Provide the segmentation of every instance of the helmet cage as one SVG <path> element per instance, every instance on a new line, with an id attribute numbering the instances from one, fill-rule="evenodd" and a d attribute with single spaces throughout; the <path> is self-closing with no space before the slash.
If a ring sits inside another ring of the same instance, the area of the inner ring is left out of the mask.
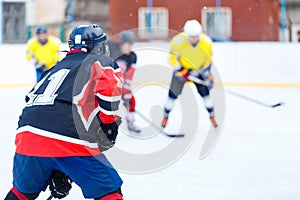
<path id="1" fill-rule="evenodd" d="M 108 56 L 110 55 L 110 51 L 109 46 L 107 41 L 102 41 L 104 42 L 97 43 L 97 44 L 93 49 L 91 52 L 94 54 L 98 54 L 99 55 L 103 54 Z"/>

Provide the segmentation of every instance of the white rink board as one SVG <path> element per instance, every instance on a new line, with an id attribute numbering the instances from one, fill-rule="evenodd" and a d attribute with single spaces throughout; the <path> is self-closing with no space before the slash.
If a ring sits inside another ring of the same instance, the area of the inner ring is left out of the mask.
<path id="1" fill-rule="evenodd" d="M 275 43 L 271 42 L 267 43 L 253 43 L 242 42 L 230 43 L 214 43 L 213 50 L 214 63 L 218 72 L 220 75 L 223 82 L 240 82 L 263 83 L 299 83 L 299 68 L 300 58 L 299 54 L 300 50 L 300 44 L 296 43 Z M 26 45 L 22 44 L 12 45 L 0 45 L 0 52 L 2 63 L 0 67 L 1 72 L 0 77 L 0 84 L 8 84 L 31 83 L 35 81 L 34 68 L 25 60 Z M 138 43 L 134 45 L 138 55 L 141 50 L 150 49 L 152 54 L 148 54 L 143 57 L 138 57 L 138 65 L 144 65 L 148 63 L 155 63 L 163 65 L 168 65 L 166 57 L 168 50 L 169 44 L 165 42 L 157 42 L 153 43 Z M 65 43 L 61 49 L 66 50 L 68 49 Z M 156 50 L 160 48 L 163 51 Z"/>

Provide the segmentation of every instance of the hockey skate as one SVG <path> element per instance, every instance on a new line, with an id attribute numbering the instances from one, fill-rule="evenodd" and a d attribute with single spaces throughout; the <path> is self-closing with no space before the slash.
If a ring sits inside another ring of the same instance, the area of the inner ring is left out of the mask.
<path id="1" fill-rule="evenodd" d="M 168 116 L 165 116 L 162 121 L 161 126 L 161 127 L 165 128 L 167 124 L 168 120 Z"/>
<path id="2" fill-rule="evenodd" d="M 210 117 L 210 120 L 212 124 L 215 128 L 219 126 L 218 125 L 214 117 L 212 117 L 214 116 Z"/>
<path id="3" fill-rule="evenodd" d="M 127 126 L 128 130 L 136 133 L 140 133 L 141 131 L 141 129 L 140 129 L 133 124 L 135 123 L 128 123 Z"/>

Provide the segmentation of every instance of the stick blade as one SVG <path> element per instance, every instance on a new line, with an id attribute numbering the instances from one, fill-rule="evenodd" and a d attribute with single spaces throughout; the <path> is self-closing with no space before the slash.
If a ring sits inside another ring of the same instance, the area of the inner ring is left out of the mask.
<path id="1" fill-rule="evenodd" d="M 162 132 L 162 133 L 168 137 L 177 138 L 183 137 L 186 135 L 181 133 L 177 134 L 173 134 Z"/>
<path id="2" fill-rule="evenodd" d="M 184 137 L 184 134 L 180 133 L 177 134 L 169 133 L 163 130 L 163 128 L 159 126 L 152 122 L 153 121 L 149 119 L 140 112 L 137 110 L 134 111 L 143 119 L 147 122 L 160 133 L 168 137 L 177 138 Z"/>
<path id="3" fill-rule="evenodd" d="M 280 102 L 280 103 L 275 104 L 271 106 L 273 108 L 278 107 L 283 105 L 284 104 Z"/>

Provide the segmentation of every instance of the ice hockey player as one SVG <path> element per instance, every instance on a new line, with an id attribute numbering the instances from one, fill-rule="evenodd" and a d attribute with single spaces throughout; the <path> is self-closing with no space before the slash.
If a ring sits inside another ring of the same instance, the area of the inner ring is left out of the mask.
<path id="1" fill-rule="evenodd" d="M 169 89 L 168 98 L 165 104 L 164 111 L 164 117 L 161 126 L 164 127 L 167 125 L 169 114 L 173 107 L 174 103 L 177 98 L 181 93 L 184 85 L 187 81 L 192 81 L 191 78 L 192 77 L 199 79 L 206 82 L 208 84 L 201 84 L 194 82 L 195 85 L 200 96 L 203 98 L 204 104 L 209 114 L 211 123 L 215 127 L 217 127 L 217 123 L 215 119 L 214 112 L 214 108 L 212 99 L 210 95 L 210 90 L 213 86 L 213 75 L 211 74 L 212 58 L 212 42 L 210 38 L 202 32 L 202 26 L 196 19 L 186 21 L 182 32 L 174 36 L 171 41 L 171 50 L 169 56 L 169 60 L 170 64 L 174 67 L 174 71 Z"/>
<path id="2" fill-rule="evenodd" d="M 136 67 L 137 60 L 137 56 L 136 54 L 132 49 L 133 44 L 135 43 L 136 39 L 134 32 L 132 31 L 126 30 L 128 31 L 124 31 L 119 34 L 120 40 L 120 45 L 121 55 L 116 58 L 117 65 L 118 64 L 122 71 L 124 79 L 124 83 L 122 97 L 125 106 L 127 110 L 127 114 L 126 118 L 128 130 L 134 132 L 138 133 L 142 131 L 135 125 L 135 111 L 136 101 L 134 96 L 132 92 L 131 85 L 135 71 Z"/>
<path id="3" fill-rule="evenodd" d="M 121 71 L 117 64 L 108 56 L 106 40 L 106 35 L 97 24 L 76 26 L 72 29 L 68 42 L 70 50 L 64 59 L 42 75 L 41 79 L 26 96 L 26 105 L 19 119 L 15 143 L 16 147 L 13 169 L 13 186 L 4 200 L 32 200 L 37 198 L 40 192 L 45 190 L 48 185 L 54 198 L 63 198 L 68 194 L 72 182 L 78 185 L 81 189 L 84 197 L 99 200 L 122 200 L 121 186 L 123 181 L 102 152 L 109 149 L 115 144 L 121 119 L 116 114 L 121 99 L 123 79 Z"/>
<path id="4" fill-rule="evenodd" d="M 57 38 L 48 34 L 47 27 L 45 26 L 38 26 L 36 30 L 36 36 L 32 38 L 27 42 L 27 46 L 26 59 L 31 62 L 34 66 L 36 70 L 36 76 L 38 82 L 43 72 L 47 70 L 56 64 L 61 58 L 59 52 L 61 44 L 61 41 Z"/>

